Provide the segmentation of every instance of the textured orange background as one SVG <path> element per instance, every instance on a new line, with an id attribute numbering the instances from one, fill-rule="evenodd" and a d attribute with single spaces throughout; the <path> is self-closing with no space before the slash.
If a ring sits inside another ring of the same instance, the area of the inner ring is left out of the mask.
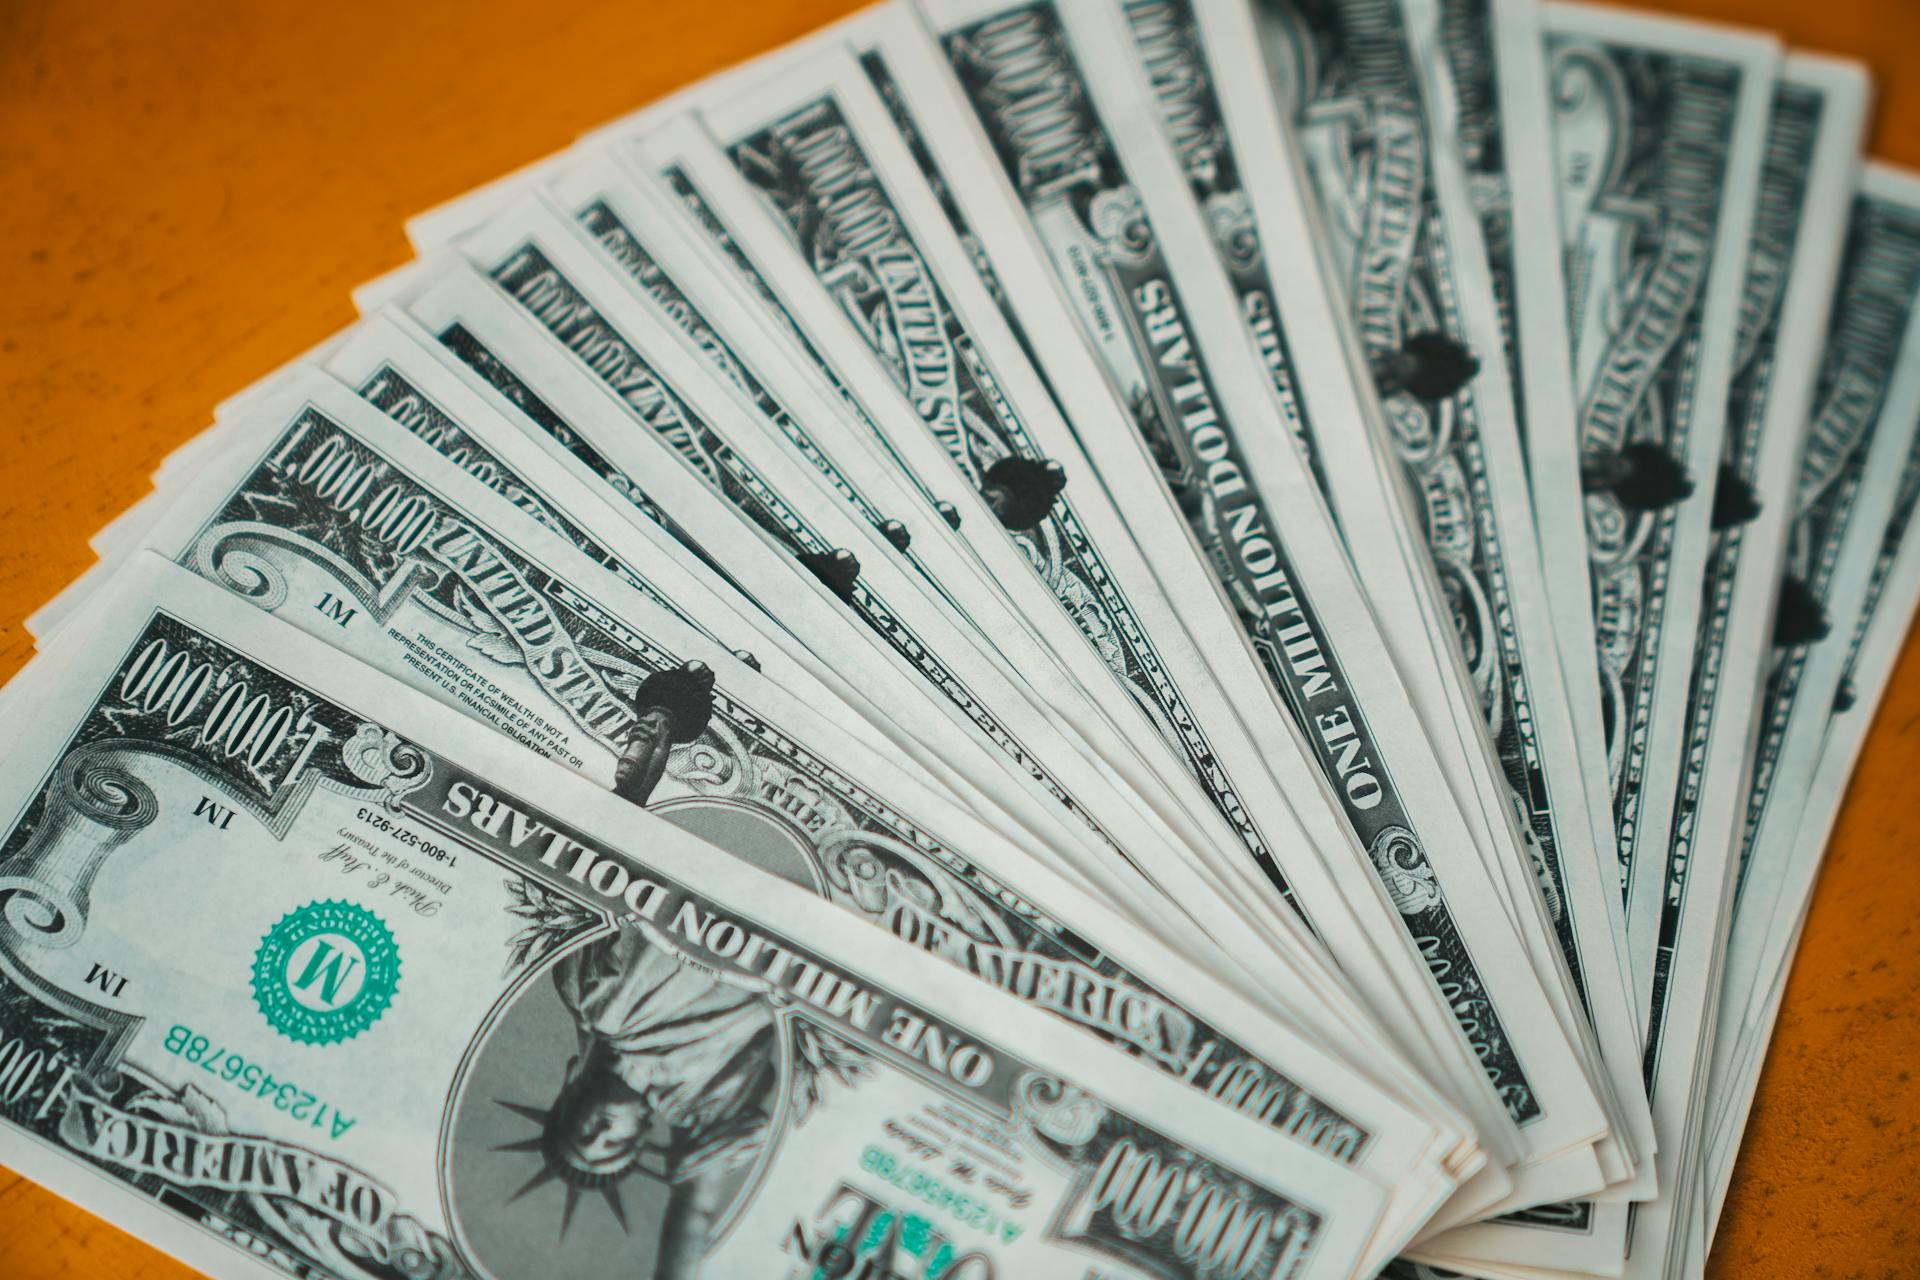
<path id="1" fill-rule="evenodd" d="M 327 5 L 0 0 L 0 678 L 31 652 L 22 618 L 90 562 L 87 535 L 142 494 L 161 455 L 205 424 L 215 403 L 353 319 L 348 289 L 406 258 L 404 217 L 564 144 L 578 132 L 698 75 L 795 36 L 854 6 L 839 0 L 715 4 L 714 0 L 423 0 L 335 0 Z M 1852 789 L 1811 919 L 1714 1257 L 1717 1276 L 1920 1276 L 1920 1092 L 1908 1073 L 1920 1064 L 1920 880 L 1904 855 L 1920 841 L 1920 816 L 1906 806 L 1920 751 L 1920 661 L 1910 647 Z M 1793 42 L 1865 58 L 1879 75 L 1877 153 L 1920 164 L 1920 0 L 1683 0 L 1660 6 L 1780 29 Z M 181 1277 L 188 1271 L 0 1168 L 0 1278 Z"/>

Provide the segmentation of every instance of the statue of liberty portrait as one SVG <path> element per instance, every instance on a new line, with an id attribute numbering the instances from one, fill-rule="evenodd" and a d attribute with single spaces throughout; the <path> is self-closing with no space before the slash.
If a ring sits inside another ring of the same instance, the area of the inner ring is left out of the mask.
<path id="1" fill-rule="evenodd" d="M 562 958 L 551 978 L 574 1023 L 578 1041 L 550 1105 L 543 1108 L 502 1100 L 501 1105 L 537 1125 L 534 1135 L 498 1149 L 536 1153 L 541 1162 L 514 1200 L 551 1181 L 563 1183 L 567 1193 L 559 1232 L 562 1243 L 582 1194 L 597 1193 L 624 1229 L 628 1223 L 620 1185 L 635 1174 L 667 1184 L 667 1196 L 650 1273 L 657 1280 L 689 1280 L 697 1275 L 714 1226 L 729 1204 L 734 1176 L 759 1156 L 776 1103 L 780 1075 L 775 1010 L 759 984 L 730 983 L 725 976 L 694 965 L 638 928 L 626 927 Z"/>
<path id="2" fill-rule="evenodd" d="M 533 1127 L 490 1150 L 532 1156 L 535 1167 L 511 1195 L 481 1213 L 513 1216 L 516 1233 L 522 1208 L 556 1203 L 535 1190 L 555 1184 L 564 1190 L 552 1252 L 555 1275 L 601 1270 L 608 1248 L 604 1229 L 596 1228 L 597 1242 L 574 1240 L 582 1257 L 569 1260 L 569 1236 L 582 1198 L 599 1197 L 619 1229 L 615 1245 L 626 1274 L 658 1280 L 694 1280 L 732 1203 L 747 1187 L 778 1123 L 793 1124 L 816 1100 L 823 1070 L 846 1083 L 865 1069 L 864 1054 L 802 1019 L 785 1018 L 766 983 L 687 956 L 660 930 L 624 921 L 613 931 L 565 953 L 523 997 L 550 1009 L 554 997 L 572 1028 L 573 1044 L 544 1103 L 495 1096 L 490 1103 Z M 661 777 L 671 748 L 701 735 L 712 713 L 713 672 L 693 662 L 647 675 L 634 692 L 635 717 L 616 773 L 615 792 L 643 806 Z M 504 1052 L 552 1063 L 561 1031 L 549 1025 L 533 1040 L 505 1036 Z M 552 895 L 533 887 L 522 901 L 557 904 Z M 526 1077 L 539 1090 L 548 1065 Z"/>

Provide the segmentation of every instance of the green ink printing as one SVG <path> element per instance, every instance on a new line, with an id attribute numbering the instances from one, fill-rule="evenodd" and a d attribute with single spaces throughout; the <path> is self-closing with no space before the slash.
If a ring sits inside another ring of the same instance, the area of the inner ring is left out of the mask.
<path id="1" fill-rule="evenodd" d="M 324 1045 L 352 1039 L 373 1025 L 391 1004 L 401 973 L 394 935 L 377 915 L 360 905 L 338 899 L 310 903 L 282 917 L 263 938 L 251 966 L 254 999 L 271 1027 L 297 1043 Z"/>
<path id="2" fill-rule="evenodd" d="M 174 1024 L 164 1042 L 165 1050 L 251 1097 L 270 1103 L 274 1108 L 327 1133 L 338 1141 L 357 1124 L 357 1118 L 345 1116 L 332 1104 L 291 1081 L 278 1080 L 270 1069 L 201 1035 L 186 1025 Z"/>

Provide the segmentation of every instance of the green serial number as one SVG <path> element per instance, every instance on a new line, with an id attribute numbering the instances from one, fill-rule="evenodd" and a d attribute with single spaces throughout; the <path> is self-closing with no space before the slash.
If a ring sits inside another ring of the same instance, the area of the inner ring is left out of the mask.
<path id="1" fill-rule="evenodd" d="M 860 1160 L 861 1169 L 879 1177 L 911 1197 L 945 1212 L 962 1224 L 988 1233 L 1010 1244 L 1023 1230 L 1020 1225 L 1004 1218 L 992 1205 L 949 1184 L 942 1178 L 905 1164 L 884 1149 L 870 1145 L 863 1150 Z"/>
<path id="2" fill-rule="evenodd" d="M 340 1140 L 358 1121 L 341 1114 L 336 1107 L 290 1081 L 279 1080 L 266 1068 L 223 1046 L 214 1046 L 207 1037 L 196 1034 L 190 1027 L 177 1024 L 170 1028 L 163 1048 L 209 1074 L 295 1118 Z"/>

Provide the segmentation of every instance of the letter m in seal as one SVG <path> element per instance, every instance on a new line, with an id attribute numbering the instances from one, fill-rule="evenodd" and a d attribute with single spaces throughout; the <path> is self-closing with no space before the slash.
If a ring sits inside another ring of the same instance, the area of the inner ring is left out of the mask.
<path id="1" fill-rule="evenodd" d="M 307 959 L 298 976 L 292 980 L 293 990 L 322 1007 L 337 1007 L 340 1003 L 340 992 L 350 978 L 357 977 L 363 960 L 360 956 L 335 947 L 333 943 L 324 938 L 316 938 L 307 950 Z"/>
<path id="2" fill-rule="evenodd" d="M 271 1026 L 297 1043 L 330 1044 L 353 1038 L 371 1027 L 387 1009 L 398 987 L 400 968 L 397 945 L 390 930 L 372 911 L 351 902 L 333 900 L 310 903 L 282 917 L 264 936 L 251 966 L 254 1000 Z"/>

